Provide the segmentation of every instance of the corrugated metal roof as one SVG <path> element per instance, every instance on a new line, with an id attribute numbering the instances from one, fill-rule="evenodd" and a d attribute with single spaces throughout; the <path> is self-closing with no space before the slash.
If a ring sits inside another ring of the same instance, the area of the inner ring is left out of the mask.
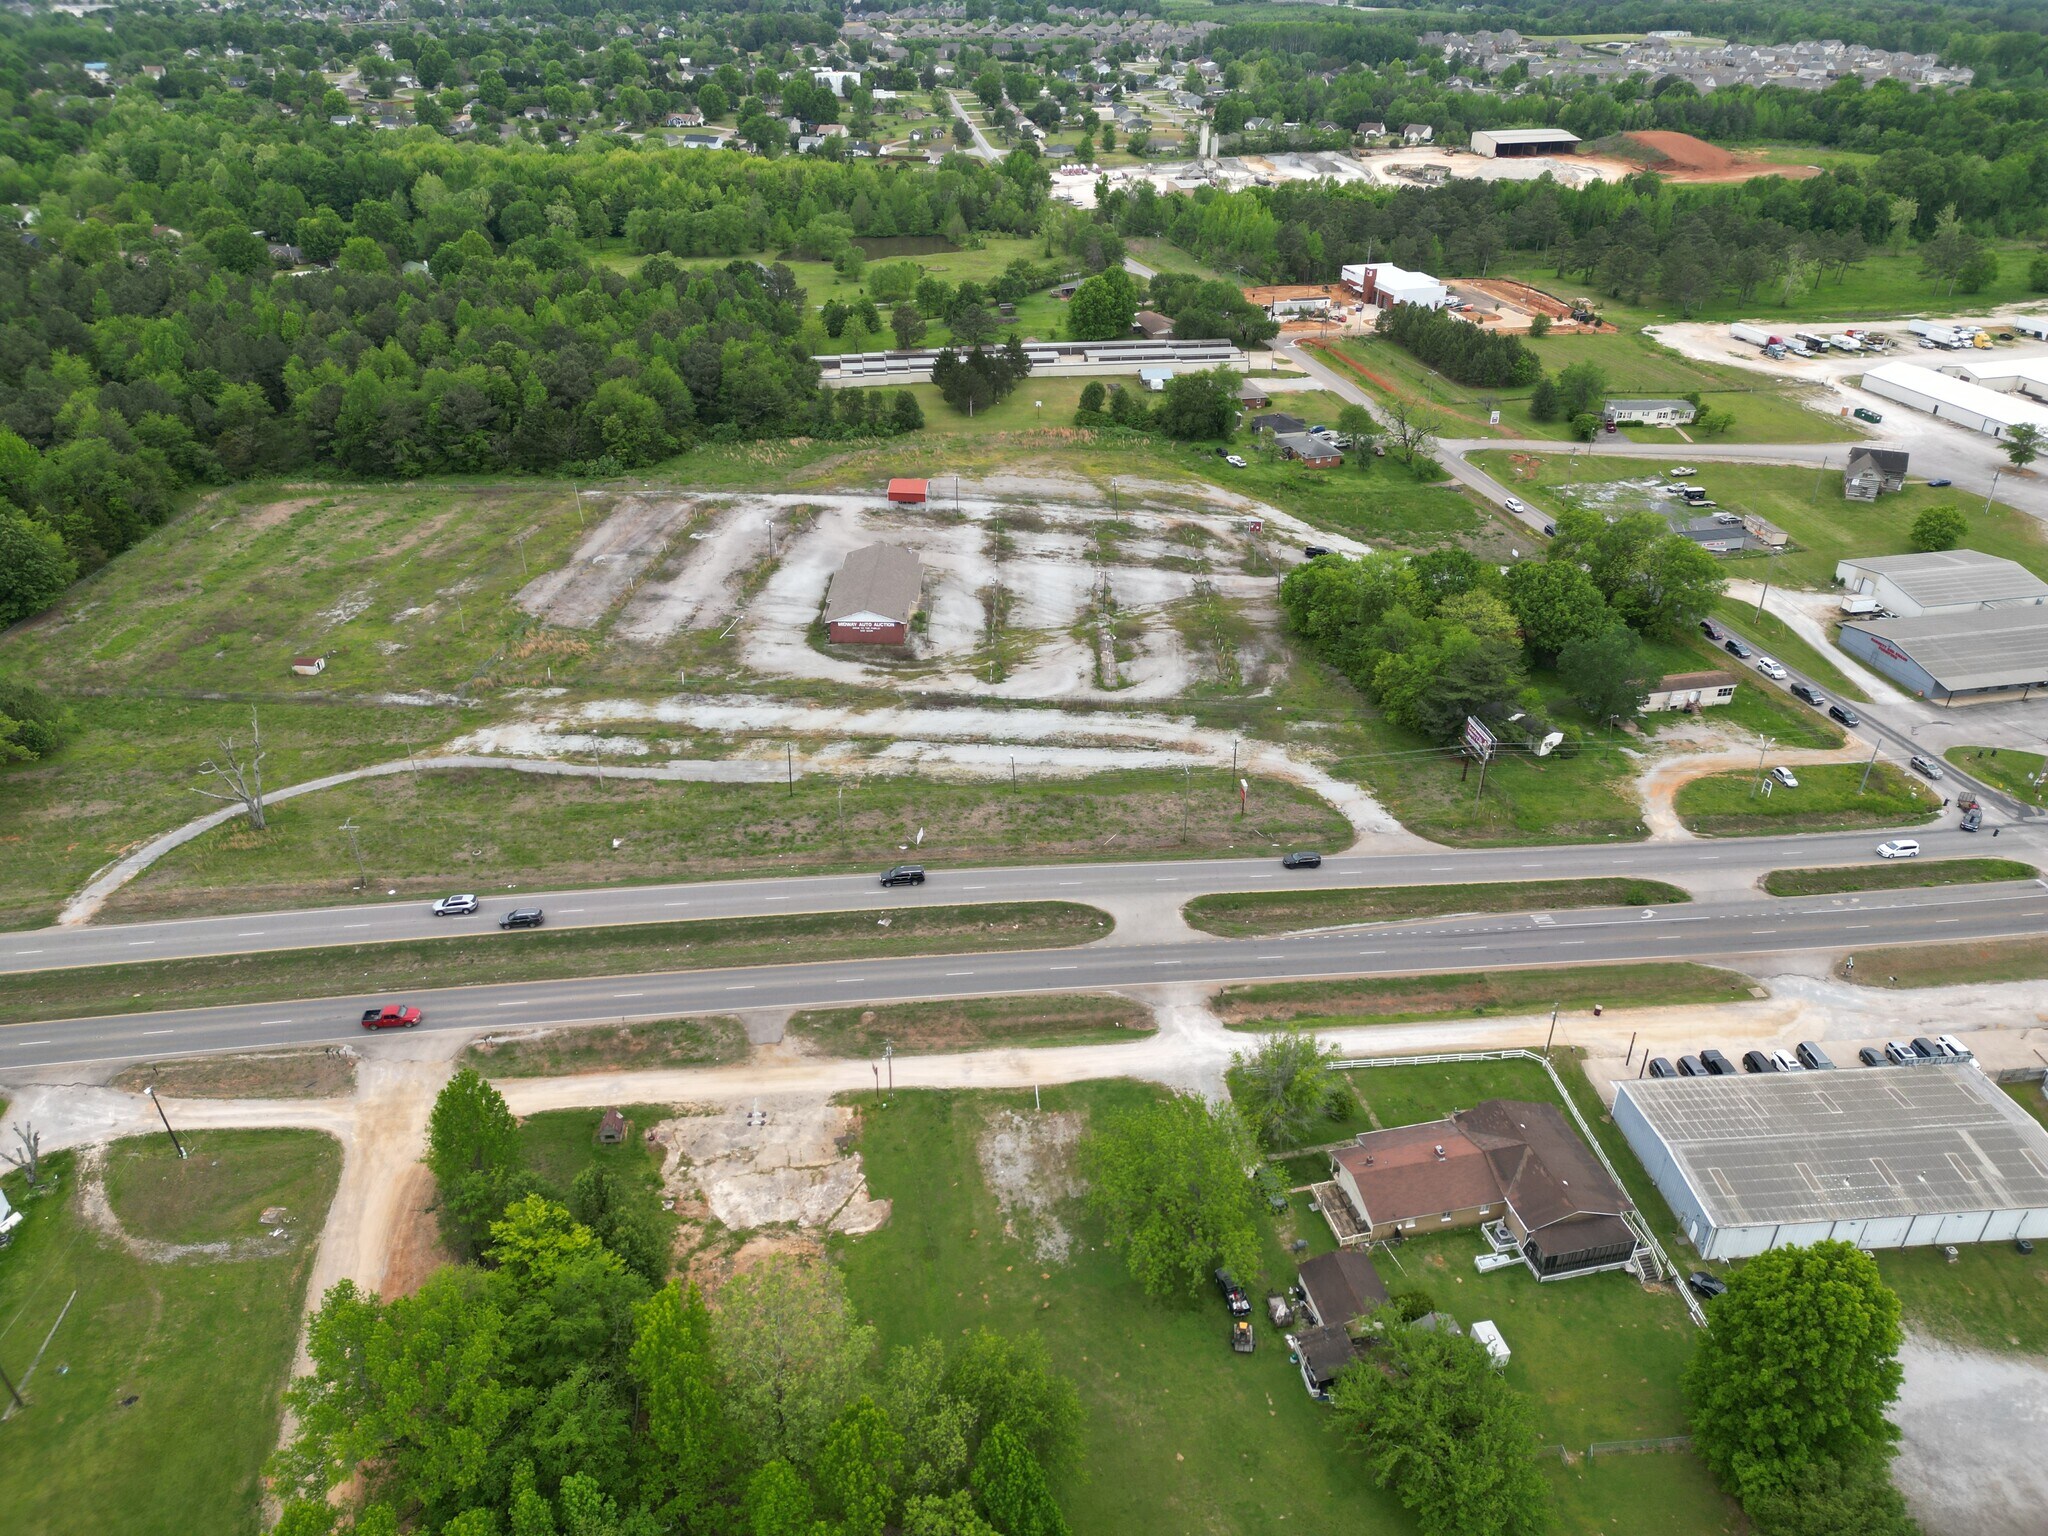
<path id="1" fill-rule="evenodd" d="M 1705 1078 L 1631 1080 L 1618 1085 L 1681 1168 L 1709 1218 L 1721 1227 L 2048 1207 L 2048 1133 L 1972 1065 L 1931 1065 Z"/>
<path id="2" fill-rule="evenodd" d="M 2016 562 L 1971 549 L 1943 551 L 1843 560 L 1840 565 L 1875 576 L 1882 576 L 1920 607 L 1933 608 L 1966 604 L 1992 604 L 2032 602 L 2048 597 L 2048 584 Z"/>
<path id="3" fill-rule="evenodd" d="M 2016 687 L 2048 681 L 2048 606 L 1975 610 L 1957 614 L 1849 623 L 1842 628 L 1865 633 L 1884 646 L 1895 648 L 1930 675 L 1947 692 Z"/>
<path id="4" fill-rule="evenodd" d="M 1549 128 L 1517 128 L 1507 129 L 1480 130 L 1474 134 L 1475 139 L 1481 131 L 1495 144 L 1510 144 L 1563 141 L 1574 143 L 1580 142 L 1579 136 L 1563 129 Z"/>
<path id="5" fill-rule="evenodd" d="M 2024 422 L 2035 424 L 2048 431 L 2048 409 L 2020 395 L 2003 393 L 1917 365 L 1903 362 L 1888 362 L 1867 370 L 1863 377 L 1866 389 L 1875 381 L 1916 393 L 1944 405 L 1982 416 L 2005 427 Z"/>

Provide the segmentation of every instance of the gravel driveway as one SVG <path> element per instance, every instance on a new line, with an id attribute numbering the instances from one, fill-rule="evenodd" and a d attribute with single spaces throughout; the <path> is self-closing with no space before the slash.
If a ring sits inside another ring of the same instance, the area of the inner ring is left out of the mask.
<path id="1" fill-rule="evenodd" d="M 1895 1415 L 1904 1436 L 1893 1476 L 1929 1536 L 2039 1536 L 2048 1518 L 2048 1359 L 1960 1348 L 1910 1334 L 1900 1354 L 1905 1380 Z"/>

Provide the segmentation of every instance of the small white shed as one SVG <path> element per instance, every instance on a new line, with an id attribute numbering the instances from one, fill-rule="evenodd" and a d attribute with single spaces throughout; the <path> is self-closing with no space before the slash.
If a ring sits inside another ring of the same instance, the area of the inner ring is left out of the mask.
<path id="1" fill-rule="evenodd" d="M 1505 1368 L 1511 1357 L 1511 1351 L 1495 1323 L 1490 1320 L 1478 1320 L 1471 1325 L 1470 1336 L 1485 1347 L 1495 1369 Z"/>

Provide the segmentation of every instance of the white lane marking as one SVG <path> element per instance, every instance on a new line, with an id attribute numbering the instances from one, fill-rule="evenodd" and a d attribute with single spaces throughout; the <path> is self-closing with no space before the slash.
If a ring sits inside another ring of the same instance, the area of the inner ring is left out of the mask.
<path id="1" fill-rule="evenodd" d="M 752 984 L 736 985 L 727 986 L 724 990 L 730 991 L 747 990 L 754 990 L 755 986 Z"/>
<path id="2" fill-rule="evenodd" d="M 1360 956 L 1367 956 L 1380 955 L 1386 952 L 1382 949 L 1376 949 L 1357 952 Z"/>
<path id="3" fill-rule="evenodd" d="M 522 1000 L 513 1000 L 515 1001 L 498 1002 L 493 1006 L 500 1008 L 520 1006 Z"/>
<path id="4" fill-rule="evenodd" d="M 1052 971 L 1067 971 L 1080 969 L 1077 965 L 1067 965 L 1065 966 L 1054 966 L 1047 968 Z"/>
<path id="5" fill-rule="evenodd" d="M 584 912 L 587 909 L 579 908 L 573 909 L 557 909 L 559 913 L 565 914 L 578 913 Z"/>
<path id="6" fill-rule="evenodd" d="M 615 999 L 636 998 L 644 996 L 644 992 L 632 992 L 628 993 L 612 994 Z"/>
<path id="7" fill-rule="evenodd" d="M 1062 881 L 1057 883 L 1061 887 L 1076 887 L 1081 886 L 1085 882 L 1075 881 Z"/>
<path id="8" fill-rule="evenodd" d="M 1152 962 L 1156 966 L 1167 966 L 1178 965 L 1186 963 L 1180 960 L 1169 959 Z"/>
<path id="9" fill-rule="evenodd" d="M 345 924 L 344 927 L 350 929 L 355 929 L 366 928 L 371 925 L 367 922 L 363 923 L 355 923 Z"/>
<path id="10" fill-rule="evenodd" d="M 1588 941 L 1578 940 L 1573 941 L 1555 941 L 1559 947 L 1567 947 L 1575 945 L 1584 945 Z"/>
<path id="11" fill-rule="evenodd" d="M 843 985 L 848 984 L 864 982 L 865 978 L 861 976 L 840 978 L 834 983 Z"/>
<path id="12" fill-rule="evenodd" d="M 1267 955 L 1259 955 L 1254 957 L 1255 960 L 1263 961 L 1284 960 L 1287 956 L 1276 954 L 1271 954 Z"/>
<path id="13" fill-rule="evenodd" d="M 175 1032 L 170 1029 L 162 1029 L 142 1032 L 144 1037 L 149 1037 L 167 1035 Z"/>
<path id="14" fill-rule="evenodd" d="M 129 947 L 146 947 L 151 946 L 157 941 L 127 941 Z"/>
<path id="15" fill-rule="evenodd" d="M 291 1024 L 292 1020 L 288 1019 L 274 1019 L 259 1021 L 259 1027 L 267 1027 Z"/>
<path id="16" fill-rule="evenodd" d="M 53 1042 L 45 1038 L 45 1040 L 18 1042 L 15 1043 L 26 1046 L 38 1046 L 51 1044 Z"/>
<path id="17" fill-rule="evenodd" d="M 21 956 L 38 955 L 44 952 L 41 948 L 36 950 L 20 951 L 13 952 L 17 956 Z"/>
<path id="18" fill-rule="evenodd" d="M 944 973 L 944 976 L 948 978 L 965 977 L 974 975 L 974 971 L 963 971 L 959 972 Z"/>
<path id="19" fill-rule="evenodd" d="M 1854 930 L 1867 929 L 1871 927 L 1871 924 L 1857 924 L 1855 925 L 1844 925 L 1845 931 Z"/>
<path id="20" fill-rule="evenodd" d="M 988 888 L 986 885 L 974 885 L 960 888 L 964 891 L 973 891 L 984 890 Z"/>
<path id="21" fill-rule="evenodd" d="M 234 936 L 241 937 L 248 937 L 265 936 L 266 931 L 243 931 L 238 933 Z"/>
<path id="22" fill-rule="evenodd" d="M 1155 877 L 1155 883 L 1177 883 L 1178 877 Z"/>
<path id="23" fill-rule="evenodd" d="M 1470 945 L 1460 946 L 1461 951 L 1468 951 L 1485 950 L 1491 946 L 1480 944 L 1476 945 Z"/>
<path id="24" fill-rule="evenodd" d="M 670 902 L 664 903 L 664 907 L 673 908 L 687 907 L 690 903 L 686 901 L 680 901 L 676 902 Z"/>
<path id="25" fill-rule="evenodd" d="M 1934 919 L 1935 925 L 1954 923 L 1959 923 L 1962 919 L 1958 918 Z"/>

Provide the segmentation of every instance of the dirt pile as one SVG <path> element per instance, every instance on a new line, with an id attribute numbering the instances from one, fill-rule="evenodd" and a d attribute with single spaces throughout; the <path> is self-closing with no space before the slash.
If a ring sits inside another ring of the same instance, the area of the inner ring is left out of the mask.
<path id="1" fill-rule="evenodd" d="M 663 1186 L 686 1216 L 698 1208 L 729 1230 L 746 1231 L 770 1227 L 795 1227 L 858 1234 L 876 1229 L 888 1219 L 890 1203 L 869 1198 L 860 1155 L 851 1149 L 858 1118 L 851 1109 L 815 1100 L 776 1099 L 745 1107 L 731 1106 L 665 1121 L 651 1134 L 667 1151 L 663 1172 Z"/>
<path id="2" fill-rule="evenodd" d="M 1004 1215 L 1004 1236 L 1029 1238 L 1034 1258 L 1041 1263 L 1064 1263 L 1072 1250 L 1072 1235 L 1058 1217 L 1057 1206 L 1081 1194 L 1085 1186 L 1075 1168 L 1074 1152 L 1083 1128 L 1082 1116 L 1066 1113 L 1042 1113 L 1026 1116 L 1006 1109 L 993 1112 L 976 1147 L 984 1178 Z"/>

